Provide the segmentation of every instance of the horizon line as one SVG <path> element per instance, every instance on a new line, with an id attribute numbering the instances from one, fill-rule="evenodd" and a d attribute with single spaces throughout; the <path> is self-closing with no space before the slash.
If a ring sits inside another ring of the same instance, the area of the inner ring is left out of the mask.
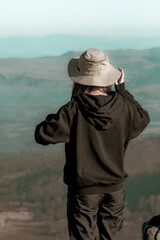
<path id="1" fill-rule="evenodd" d="M 48 55 L 32 56 L 34 57 L 28 56 L 16 56 L 4 57 L 0 57 L 0 60 L 5 59 L 27 59 L 42 58 L 51 58 L 62 57 L 66 55 L 68 53 L 80 53 L 84 51 L 82 50 L 69 50 L 62 53 L 63 54 L 55 55 Z M 140 51 L 159 49 L 160 51 L 160 45 L 159 47 L 157 46 L 158 47 L 153 47 L 141 49 L 135 48 L 124 48 L 110 49 L 106 50 L 110 52 L 111 51 Z M 104 48 L 103 51 L 106 51 Z"/>
<path id="2" fill-rule="evenodd" d="M 67 36 L 80 37 L 86 37 L 90 38 L 94 37 L 99 38 L 105 38 L 117 40 L 132 39 L 159 39 L 160 37 L 160 36 L 148 36 L 144 37 L 140 36 L 135 37 L 133 36 L 120 37 L 116 37 L 104 35 L 96 35 L 78 34 L 62 33 L 48 33 L 50 34 L 38 35 L 30 35 L 26 34 L 28 35 L 22 34 L 6 36 L 0 36 L 0 39 L 17 38 L 40 38 L 54 36 L 54 35 L 57 36 L 65 36 L 63 35 Z"/>

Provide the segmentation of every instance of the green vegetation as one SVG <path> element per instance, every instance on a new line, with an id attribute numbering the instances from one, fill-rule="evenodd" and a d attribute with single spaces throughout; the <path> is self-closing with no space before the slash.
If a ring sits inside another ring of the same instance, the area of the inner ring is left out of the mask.
<path id="1" fill-rule="evenodd" d="M 58 57 L 21 58 L 16 58 L 0 59 L 0 113 L 1 123 L 0 127 L 1 135 L 1 139 L 0 151 L 11 152 L 15 152 L 42 149 L 34 141 L 33 137 L 36 124 L 43 120 L 49 113 L 57 112 L 59 107 L 69 101 L 71 96 L 72 83 L 67 74 L 67 65 L 71 57 L 79 55 L 82 52 L 71 52 L 71 51 Z M 158 136 L 160 131 L 160 124 L 159 120 L 160 110 L 159 104 L 160 100 L 160 83 L 159 79 L 160 73 L 160 48 L 155 49 L 141 50 L 122 50 L 108 51 L 110 62 L 116 67 L 121 66 L 125 70 L 126 87 L 145 108 L 149 111 L 151 118 L 151 123 L 141 136 Z"/>
<path id="2" fill-rule="evenodd" d="M 14 153 L 1 153 L 0 162 L 0 212 L 18 210 L 20 208 L 28 208 L 26 209 L 34 214 L 34 218 L 38 220 L 46 218 L 53 220 L 63 219 L 66 218 L 66 200 L 67 188 L 63 182 L 63 169 L 65 161 L 64 154 L 64 146 L 60 145 L 58 150 L 54 145 L 49 146 L 44 148 L 42 145 L 41 150 L 32 152 L 33 151 Z M 143 139 L 132 140 L 129 145 L 126 155 L 125 163 L 126 167 L 125 167 L 130 176 L 125 185 L 127 197 L 127 208 L 133 213 L 137 211 L 143 215 L 145 213 L 152 215 L 156 213 L 160 203 L 159 186 L 160 170 L 159 159 L 160 151 L 159 147 L 160 139 L 156 138 Z"/>
<path id="3" fill-rule="evenodd" d="M 0 172 L 1 176 L 0 185 L 0 212 L 6 211 L 10 211 L 25 207 L 34 214 L 34 218 L 40 220 L 45 214 L 45 217 L 53 220 L 60 219 L 64 217 L 66 213 L 65 211 L 66 207 L 65 205 L 66 197 L 66 188 L 63 182 L 62 174 L 63 172 L 63 156 L 60 152 L 58 155 L 52 152 L 45 154 L 43 152 L 31 154 L 27 153 L 11 154 L 2 154 L 0 162 Z"/>
<path id="4" fill-rule="evenodd" d="M 27 211 L 34 213 L 34 219 L 38 221 L 44 219 L 53 220 L 66 219 L 66 195 L 67 189 L 63 182 L 64 150 L 64 144 L 52 145 L 46 147 L 36 144 L 34 138 L 34 132 L 35 126 L 49 114 L 57 111 L 59 107 L 69 101 L 71 94 L 72 82 L 67 75 L 67 64 L 71 57 L 79 55 L 82 52 L 72 52 L 70 51 L 58 57 L 16 58 L 0 59 L 0 119 L 1 123 L 0 128 L 1 135 L 0 154 L 0 212 L 10 211 L 22 209 L 27 209 Z M 130 177 L 126 184 L 127 202 L 128 213 L 127 217 L 132 223 L 141 217 L 142 222 L 144 216 L 150 217 L 159 211 L 160 200 L 159 187 L 159 177 L 160 167 L 159 162 L 160 150 L 159 146 L 160 140 L 160 123 L 159 119 L 160 113 L 160 83 L 159 79 L 160 73 L 160 48 L 156 49 L 140 50 L 124 50 L 108 51 L 110 61 L 116 67 L 121 66 L 125 70 L 126 87 L 135 97 L 149 112 L 151 118 L 151 122 L 145 131 L 135 140 L 131 141 L 126 155 L 125 164 Z"/>
<path id="5" fill-rule="evenodd" d="M 155 214 L 159 212 L 160 200 L 160 194 L 158 184 L 160 181 L 160 172 L 158 172 L 153 174 L 147 175 L 141 175 L 131 178 L 127 181 L 125 185 L 127 197 L 128 204 L 128 208 L 132 211 L 136 211 L 145 212 L 143 211 L 150 212 L 155 212 Z M 151 196 L 155 196 L 156 203 L 156 207 L 152 205 L 152 200 Z M 143 200 L 144 204 L 142 206 L 141 202 L 143 198 Z M 158 205 L 158 209 L 157 207 Z"/>

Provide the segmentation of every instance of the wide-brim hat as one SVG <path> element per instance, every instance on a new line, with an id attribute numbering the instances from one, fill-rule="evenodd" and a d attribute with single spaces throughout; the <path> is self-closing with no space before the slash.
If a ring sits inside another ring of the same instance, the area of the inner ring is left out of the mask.
<path id="1" fill-rule="evenodd" d="M 78 56 L 71 59 L 68 65 L 68 73 L 70 78 L 75 82 L 83 85 L 94 86 L 98 86 L 102 87 L 109 86 L 116 82 L 120 77 L 121 76 L 121 72 L 112 65 L 109 62 L 109 61 L 108 57 L 106 53 L 98 49 L 92 48 L 90 48 L 81 54 L 81 56 Z"/>

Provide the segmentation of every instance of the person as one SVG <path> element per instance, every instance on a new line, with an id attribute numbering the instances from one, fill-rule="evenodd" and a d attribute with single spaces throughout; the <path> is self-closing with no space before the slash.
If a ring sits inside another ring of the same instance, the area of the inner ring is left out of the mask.
<path id="1" fill-rule="evenodd" d="M 143 240 L 160 240 L 160 215 L 155 215 L 157 216 L 153 216 L 148 222 L 144 222 L 142 226 L 142 228 Z"/>
<path id="2" fill-rule="evenodd" d="M 69 235 L 71 240 L 92 240 L 96 239 L 98 233 L 101 240 L 112 239 L 116 239 L 116 233 L 122 228 L 123 216 L 123 211 L 125 203 L 125 194 L 123 184 L 127 177 L 127 174 L 124 169 L 124 157 L 129 141 L 139 135 L 149 123 L 149 115 L 127 90 L 125 90 L 124 76 L 124 72 L 122 68 L 117 69 L 110 64 L 107 53 L 98 49 L 90 48 L 77 57 L 72 58 L 69 62 L 68 67 L 68 72 L 69 76 L 73 82 L 73 87 L 71 100 L 60 108 L 56 114 L 49 114 L 44 121 L 37 125 L 35 132 L 35 139 L 37 143 L 45 145 L 65 142 L 65 150 L 66 160 L 64 168 L 64 183 L 68 185 L 67 200 L 67 211 Z M 115 91 L 111 89 L 113 84 L 115 84 Z"/>

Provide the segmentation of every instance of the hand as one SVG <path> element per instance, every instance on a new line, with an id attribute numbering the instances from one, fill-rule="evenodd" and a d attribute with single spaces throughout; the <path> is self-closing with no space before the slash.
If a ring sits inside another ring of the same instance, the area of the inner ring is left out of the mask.
<path id="1" fill-rule="evenodd" d="M 118 69 L 121 73 L 121 75 L 119 79 L 115 82 L 115 85 L 120 85 L 118 84 L 124 83 L 124 73 L 123 69 L 119 67 Z"/>

